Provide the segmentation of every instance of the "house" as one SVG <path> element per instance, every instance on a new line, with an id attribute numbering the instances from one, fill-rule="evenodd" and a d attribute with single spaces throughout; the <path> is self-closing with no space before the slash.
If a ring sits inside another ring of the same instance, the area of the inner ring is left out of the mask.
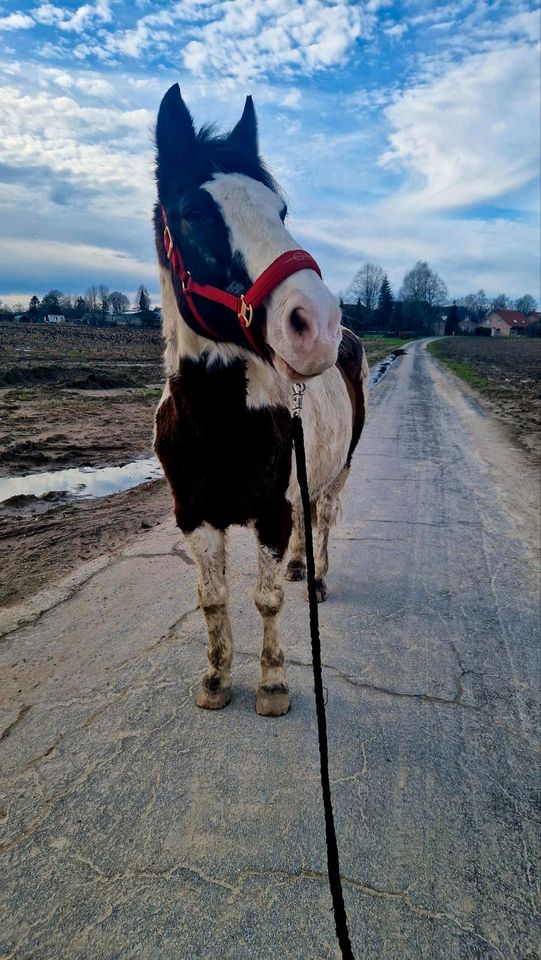
<path id="1" fill-rule="evenodd" d="M 480 322 L 476 320 L 468 316 L 469 317 L 459 320 L 458 327 L 459 331 L 466 334 L 474 334 Z"/>
<path id="2" fill-rule="evenodd" d="M 453 304 L 446 304 L 441 309 L 440 317 L 443 324 L 443 330 L 441 330 L 441 324 L 435 324 L 439 328 L 434 330 L 434 334 L 443 335 L 447 321 L 452 307 L 456 307 L 456 314 L 457 332 L 469 334 L 474 333 L 478 325 L 478 323 L 467 308 L 462 305 L 458 305 L 454 302 Z"/>
<path id="3" fill-rule="evenodd" d="M 47 314 L 43 316 L 43 322 L 46 323 L 52 324 L 65 323 L 65 316 L 63 315 Z"/>
<path id="4" fill-rule="evenodd" d="M 491 312 L 486 319 L 482 322 L 481 326 L 490 328 L 491 332 L 491 336 L 515 336 L 523 334 L 528 324 L 526 318 L 522 312 L 515 310 L 503 309 L 499 309 Z"/>

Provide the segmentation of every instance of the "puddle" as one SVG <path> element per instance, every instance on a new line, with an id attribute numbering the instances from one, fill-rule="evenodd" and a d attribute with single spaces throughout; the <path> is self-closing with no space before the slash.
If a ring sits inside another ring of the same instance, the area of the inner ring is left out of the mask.
<path id="1" fill-rule="evenodd" d="M 107 496 L 133 488 L 143 483 L 163 477 L 163 472 L 158 460 L 154 457 L 134 461 L 123 466 L 99 468 L 84 467 L 30 474 L 25 476 L 0 478 L 0 503 L 11 501 L 11 506 L 21 505 L 26 498 L 42 498 L 56 493 L 79 499 L 87 499 Z M 404 350 L 396 350 L 391 353 L 371 370 L 369 378 L 369 388 L 374 387 L 384 376 L 390 366 L 398 356 L 403 354 Z"/>
<path id="2" fill-rule="evenodd" d="M 396 360 L 398 356 L 404 355 L 407 352 L 401 348 L 393 351 L 373 368 L 370 371 L 368 384 L 369 388 L 374 387 L 384 376 L 392 363 Z"/>
<path id="3" fill-rule="evenodd" d="M 4 502 L 16 497 L 42 497 L 53 492 L 66 494 L 75 498 L 94 498 L 106 496 L 127 490 L 148 481 L 163 478 L 163 471 L 156 457 L 150 457 L 132 462 L 122 466 L 99 468 L 82 467 L 32 474 L 20 477 L 0 478 L 0 502 Z"/>

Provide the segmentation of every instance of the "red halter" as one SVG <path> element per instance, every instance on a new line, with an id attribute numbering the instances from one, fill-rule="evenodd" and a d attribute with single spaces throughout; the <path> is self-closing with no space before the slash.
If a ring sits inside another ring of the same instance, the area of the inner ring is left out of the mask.
<path id="1" fill-rule="evenodd" d="M 321 277 L 321 271 L 316 261 L 308 252 L 298 249 L 288 251 L 278 257 L 269 265 L 244 294 L 239 297 L 211 285 L 197 283 L 186 268 L 180 250 L 174 241 L 168 223 L 165 209 L 162 205 L 161 210 L 164 227 L 163 240 L 165 251 L 173 271 L 180 282 L 182 292 L 194 319 L 201 328 L 202 332 L 219 341 L 220 337 L 200 315 L 193 301 L 193 294 L 222 305 L 235 313 L 245 337 L 254 351 L 264 356 L 250 328 L 252 323 L 254 312 L 280 283 L 294 273 L 304 269 L 311 269 Z"/>

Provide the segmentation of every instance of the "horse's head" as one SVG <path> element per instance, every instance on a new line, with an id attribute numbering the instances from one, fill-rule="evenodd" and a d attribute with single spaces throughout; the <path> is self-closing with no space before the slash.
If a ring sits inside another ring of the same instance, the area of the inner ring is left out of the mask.
<path id="1" fill-rule="evenodd" d="M 156 129 L 158 202 L 156 210 L 156 230 L 158 253 L 162 267 L 169 268 L 163 238 L 164 211 L 175 244 L 181 253 L 186 269 L 197 284 L 209 284 L 240 297 L 280 255 L 298 248 L 284 224 L 287 208 L 276 184 L 259 158 L 257 140 L 257 122 L 251 97 L 247 98 L 242 118 L 227 136 L 216 136 L 208 126 L 196 133 L 191 117 L 176 83 L 165 95 L 160 107 Z M 265 299 L 254 320 L 259 338 L 265 343 L 276 369 L 288 379 L 317 375 L 335 363 L 340 339 L 340 313 L 337 301 L 313 269 L 302 269 L 280 282 Z M 210 329 L 219 333 L 219 340 L 225 343 L 248 346 L 236 316 L 224 306 L 197 296 L 197 311 Z M 190 323 L 189 313 L 177 278 L 173 278 L 185 321 Z"/>

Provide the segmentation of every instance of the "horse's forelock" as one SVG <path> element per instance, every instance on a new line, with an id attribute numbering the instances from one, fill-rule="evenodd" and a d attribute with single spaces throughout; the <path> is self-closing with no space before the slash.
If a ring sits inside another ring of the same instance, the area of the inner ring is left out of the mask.
<path id="1" fill-rule="evenodd" d="M 219 135 L 214 124 L 205 124 L 198 130 L 189 158 L 175 166 L 170 163 L 164 163 L 158 150 L 157 167 L 158 187 L 161 201 L 169 204 L 172 199 L 180 200 L 184 193 L 209 181 L 218 173 L 242 174 L 261 183 L 276 193 L 280 193 L 280 188 L 272 175 L 257 153 L 244 150 L 241 144 L 229 134 Z"/>

